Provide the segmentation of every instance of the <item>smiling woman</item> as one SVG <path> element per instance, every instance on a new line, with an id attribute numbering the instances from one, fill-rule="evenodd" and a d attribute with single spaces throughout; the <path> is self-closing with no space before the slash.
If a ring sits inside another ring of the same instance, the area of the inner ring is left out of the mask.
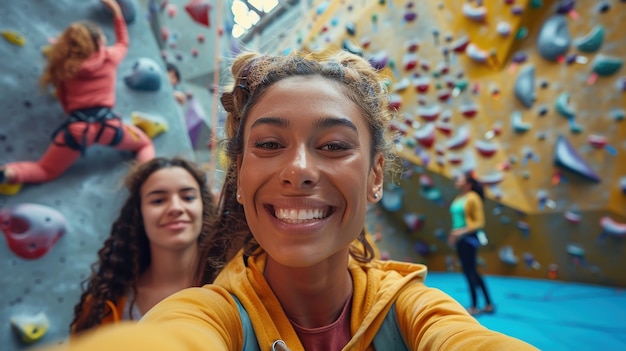
<path id="1" fill-rule="evenodd" d="M 78 333 L 100 325 L 125 320 L 137 320 L 159 301 L 174 292 L 193 285 L 199 246 L 208 236 L 208 221 L 214 210 L 214 201 L 203 172 L 189 161 L 179 158 L 157 158 L 138 166 L 128 174 L 125 182 L 129 195 L 112 227 L 110 236 L 98 252 L 99 260 L 93 267 L 93 275 L 84 282 L 87 286 L 75 308 L 75 316 L 71 326 L 72 333 Z"/>
<path id="2" fill-rule="evenodd" d="M 212 227 L 213 237 L 200 262 L 208 261 L 205 281 L 212 281 L 215 268 L 222 270 L 212 284 L 185 290 L 168 297 L 146 315 L 139 324 L 102 330 L 70 344 L 70 350 L 123 350 L 138 349 L 197 350 L 406 350 L 538 350 L 524 342 L 484 328 L 451 297 L 438 290 L 425 286 L 426 267 L 418 264 L 373 259 L 373 252 L 365 237 L 365 217 L 368 205 L 381 200 L 384 176 L 391 164 L 391 140 L 385 133 L 391 120 L 385 86 L 375 70 L 363 58 L 344 52 L 329 54 L 294 53 L 287 56 L 270 57 L 252 53 L 241 54 L 233 63 L 234 91 L 223 94 L 222 101 L 228 113 L 226 125 L 229 166 L 220 199 L 217 220 Z"/>

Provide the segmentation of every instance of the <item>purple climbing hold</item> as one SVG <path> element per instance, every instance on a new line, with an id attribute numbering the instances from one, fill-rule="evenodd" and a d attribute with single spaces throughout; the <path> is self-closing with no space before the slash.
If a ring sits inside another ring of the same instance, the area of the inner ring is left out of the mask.
<path id="1" fill-rule="evenodd" d="M 566 17 L 561 15 L 555 15 L 548 19 L 543 25 L 540 31 L 537 42 L 537 48 L 540 55 L 545 59 L 551 61 L 555 61 L 566 53 L 571 43 L 571 39 L 567 23 Z"/>
<path id="2" fill-rule="evenodd" d="M 404 19 L 406 22 L 410 22 L 414 21 L 417 17 L 417 13 L 413 12 L 408 12 L 404 14 Z"/>
<path id="3" fill-rule="evenodd" d="M 368 61 L 372 67 L 378 70 L 382 70 L 383 69 L 387 66 L 389 59 L 388 55 L 385 51 L 381 51 L 377 53 L 368 58 Z"/>
<path id="4" fill-rule="evenodd" d="M 425 242 L 421 240 L 418 239 L 415 244 L 414 248 L 416 252 L 417 253 L 422 256 L 426 256 L 430 254 L 431 253 L 431 249 L 429 245 Z"/>
<path id="5" fill-rule="evenodd" d="M 576 1 L 574 0 L 560 0 L 556 8 L 556 13 L 561 14 L 566 14 L 573 10 L 574 9 L 576 5 Z"/>
<path id="6" fill-rule="evenodd" d="M 518 63 L 518 64 L 526 62 L 527 58 L 528 60 L 528 55 L 523 52 L 519 51 L 519 52 L 514 53 L 513 57 L 512 55 L 512 60 L 514 63 Z"/>
<path id="7" fill-rule="evenodd" d="M 597 183 L 601 182 L 601 178 L 581 156 L 563 135 L 559 135 L 555 145 L 554 160 L 555 165 L 567 169 L 593 182 Z"/>

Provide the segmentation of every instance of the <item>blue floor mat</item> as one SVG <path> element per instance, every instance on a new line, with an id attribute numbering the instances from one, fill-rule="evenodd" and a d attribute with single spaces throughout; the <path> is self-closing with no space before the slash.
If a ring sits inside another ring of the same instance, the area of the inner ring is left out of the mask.
<path id="1" fill-rule="evenodd" d="M 494 276 L 486 275 L 485 280 L 497 310 L 495 314 L 477 316 L 478 321 L 486 327 L 523 340 L 543 350 L 550 351 L 601 350 L 606 351 L 610 350 L 621 351 L 626 350 L 626 293 L 625 289 L 556 281 Z M 426 281 L 426 285 L 443 290 L 465 306 L 470 305 L 470 296 L 464 276 L 460 273 L 451 273 L 429 272 Z M 482 303 L 482 296 L 479 291 L 479 308 Z"/>

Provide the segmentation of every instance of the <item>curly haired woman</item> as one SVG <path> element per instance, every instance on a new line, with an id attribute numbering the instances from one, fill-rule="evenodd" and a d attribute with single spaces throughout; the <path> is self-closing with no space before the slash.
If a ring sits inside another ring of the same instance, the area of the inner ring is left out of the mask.
<path id="1" fill-rule="evenodd" d="M 99 260 L 93 267 L 93 275 L 85 282 L 87 286 L 75 308 L 75 316 L 71 326 L 72 333 L 78 333 L 97 326 L 121 320 L 137 320 L 154 305 L 167 296 L 179 290 L 194 285 L 195 271 L 199 265 L 197 252 L 208 235 L 208 223 L 214 212 L 215 204 L 204 173 L 189 161 L 179 158 L 168 159 L 159 157 L 140 165 L 128 175 L 125 182 L 129 195 L 112 227 L 110 236 L 98 252 Z"/>
<path id="2" fill-rule="evenodd" d="M 64 111 L 71 117 L 53 133 L 53 141 L 46 152 L 38 162 L 13 162 L 0 167 L 0 183 L 40 183 L 55 179 L 63 173 L 93 144 L 107 145 L 120 150 L 134 151 L 138 162 L 145 162 L 155 157 L 155 151 L 151 139 L 137 127 L 125 123 L 111 110 L 115 104 L 115 88 L 117 67 L 126 55 L 129 43 L 128 33 L 121 9 L 116 0 L 101 0 L 113 12 L 116 38 L 116 44 L 106 47 L 106 38 L 99 27 L 89 22 L 79 22 L 71 24 L 60 36 L 49 52 L 49 62 L 40 80 L 42 87 L 52 85 L 56 90 L 56 95 Z"/>

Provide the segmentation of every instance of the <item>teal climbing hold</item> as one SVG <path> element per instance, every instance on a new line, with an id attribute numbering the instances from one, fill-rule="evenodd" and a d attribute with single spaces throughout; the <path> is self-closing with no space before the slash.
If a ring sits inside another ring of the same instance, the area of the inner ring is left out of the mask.
<path id="1" fill-rule="evenodd" d="M 593 67 L 593 72 L 600 76 L 608 76 L 613 74 L 621 68 L 623 64 L 623 58 L 614 57 L 598 54 L 595 58 L 592 65 Z"/>
<path id="2" fill-rule="evenodd" d="M 511 115 L 513 131 L 519 134 L 529 131 L 531 127 L 530 123 L 526 123 L 522 122 L 522 113 L 519 111 L 514 111 Z"/>
<path id="3" fill-rule="evenodd" d="M 605 28 L 601 25 L 596 25 L 587 35 L 581 38 L 576 40 L 576 46 L 580 52 L 593 53 L 599 50 L 604 40 Z"/>
<path id="4" fill-rule="evenodd" d="M 575 117 L 576 113 L 573 107 L 569 103 L 569 93 L 563 91 L 557 98 L 555 102 L 555 107 L 557 112 L 562 116 L 568 119 L 572 119 Z"/>

